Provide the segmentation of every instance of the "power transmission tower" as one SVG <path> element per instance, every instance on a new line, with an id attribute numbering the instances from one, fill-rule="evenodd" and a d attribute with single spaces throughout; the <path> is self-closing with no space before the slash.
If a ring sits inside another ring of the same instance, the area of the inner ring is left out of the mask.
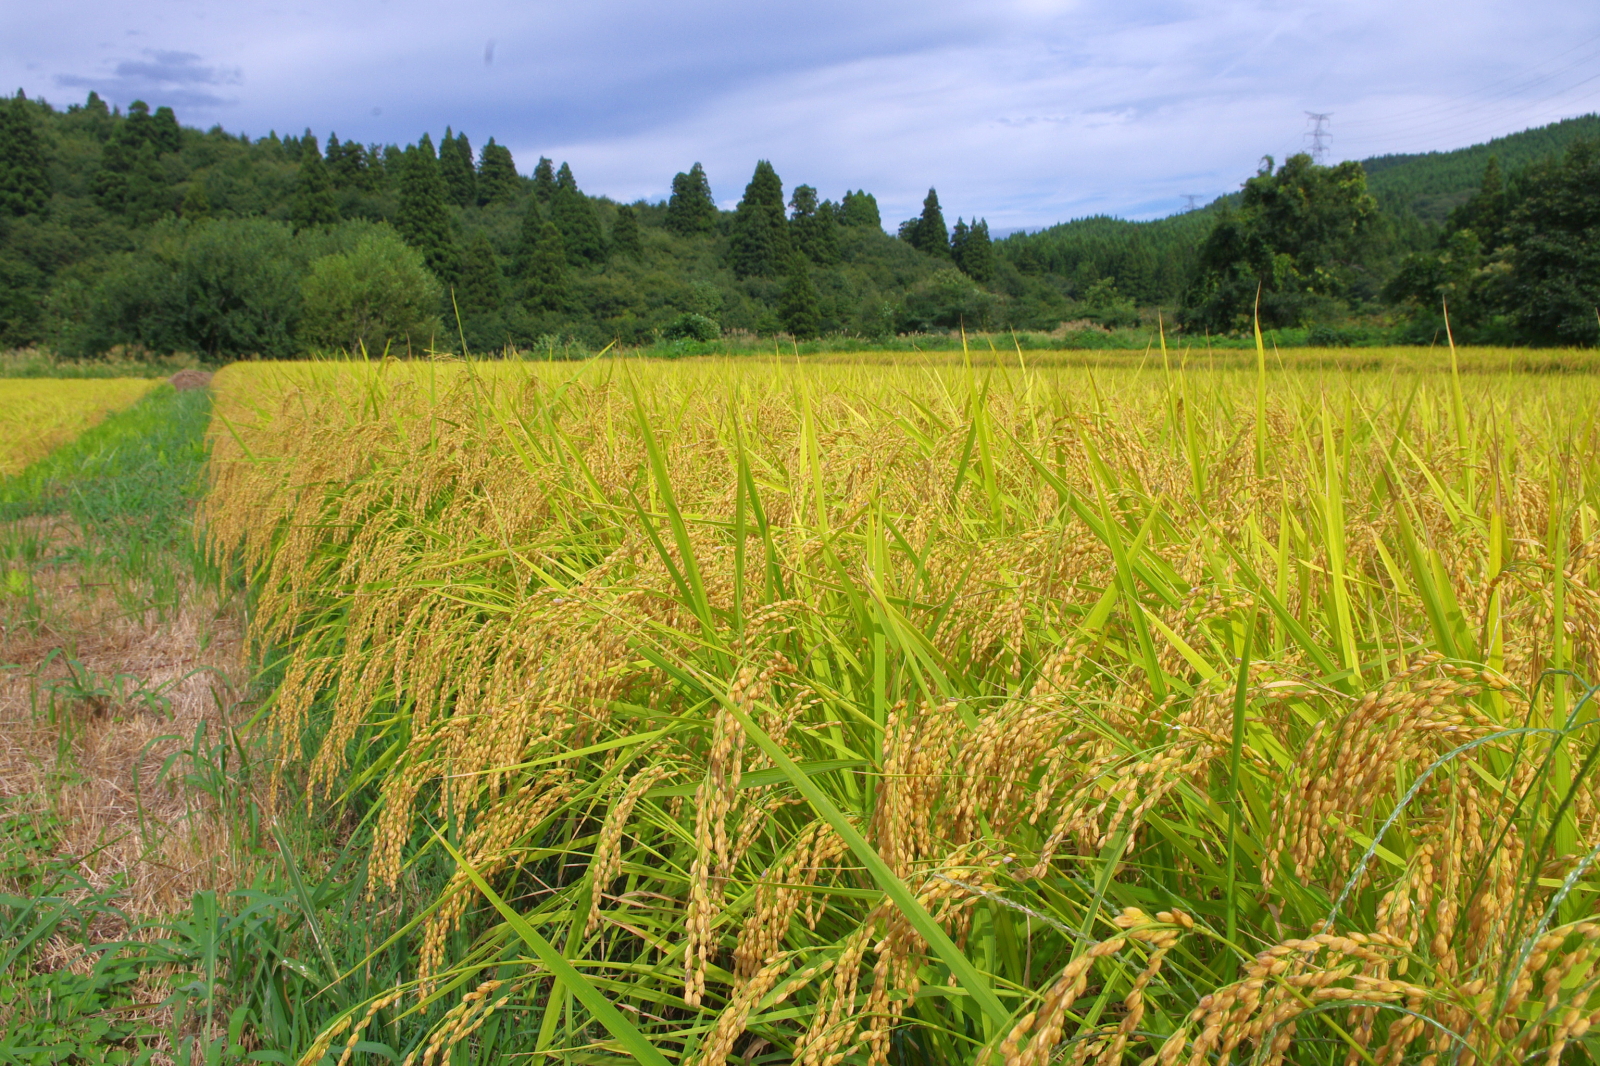
<path id="1" fill-rule="evenodd" d="M 1185 212 L 1194 211 L 1198 206 L 1198 202 L 1203 194 L 1182 194 L 1182 198 L 1186 201 Z"/>
<path id="2" fill-rule="evenodd" d="M 1317 113 L 1306 111 L 1308 122 L 1314 123 L 1313 128 L 1305 135 L 1311 144 L 1311 154 L 1313 161 L 1319 165 L 1323 163 L 1328 149 L 1328 143 L 1331 139 L 1331 132 L 1326 128 L 1326 124 L 1331 120 L 1331 113 Z"/>

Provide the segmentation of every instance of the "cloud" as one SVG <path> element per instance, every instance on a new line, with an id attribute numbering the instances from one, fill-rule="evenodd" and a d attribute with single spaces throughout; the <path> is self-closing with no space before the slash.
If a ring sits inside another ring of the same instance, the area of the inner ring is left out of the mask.
<path id="1" fill-rule="evenodd" d="M 216 108 L 238 103 L 237 97 L 227 97 L 196 87 L 201 86 L 227 86 L 243 84 L 243 74 L 239 68 L 203 64 L 201 56 L 191 52 L 151 49 L 142 51 L 143 59 L 125 59 L 114 62 L 109 75 L 95 76 L 56 74 L 53 81 L 60 87 L 93 90 L 117 102 L 143 98 L 158 105 L 191 108 Z"/>
<path id="2" fill-rule="evenodd" d="M 1600 8 L 1559 0 L 1462 0 L 1442 19 L 1433 0 L 1097 0 L 774 0 L 691 0 L 675 5 L 619 0 L 560 5 L 498 0 L 457 0 L 445 19 L 431 0 L 335 0 L 312 6 L 219 5 L 212 0 L 177 0 L 135 9 L 109 0 L 57 0 L 49 5 L 14 5 L 0 16 L 0 84 L 97 90 L 110 100 L 173 104 L 190 124 L 226 119 L 230 128 L 333 131 L 368 142 L 407 142 L 448 125 L 510 146 L 524 172 L 542 154 L 571 162 L 585 190 L 624 199 L 664 197 L 673 173 L 703 161 L 719 201 L 738 199 L 757 159 L 771 159 L 789 186 L 805 181 L 835 199 L 848 187 L 874 191 L 890 224 L 915 212 L 932 184 L 951 215 L 986 216 L 996 229 L 1040 225 L 1099 211 L 1144 218 L 1181 209 L 1186 194 L 1218 195 L 1236 188 L 1266 152 L 1281 158 L 1305 146 L 1305 111 L 1331 112 L 1334 157 L 1455 147 L 1594 108 L 1599 99 Z M 130 55 L 128 32 L 152 49 Z"/>

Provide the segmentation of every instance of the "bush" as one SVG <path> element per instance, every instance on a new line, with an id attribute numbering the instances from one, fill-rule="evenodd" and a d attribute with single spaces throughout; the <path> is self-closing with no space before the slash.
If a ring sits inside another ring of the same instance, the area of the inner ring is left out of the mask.
<path id="1" fill-rule="evenodd" d="M 326 255 L 313 261 L 300 289 L 304 303 L 300 337 L 310 347 L 382 352 L 391 347 L 420 347 L 431 342 L 442 330 L 436 311 L 443 294 L 439 283 L 424 265 L 421 253 L 405 244 L 391 228 L 374 226 L 349 252 Z"/>
<path id="2" fill-rule="evenodd" d="M 704 342 L 718 339 L 721 335 L 721 328 L 716 321 L 704 315 L 687 311 L 671 321 L 663 330 L 663 336 L 670 340 L 684 339 Z"/>

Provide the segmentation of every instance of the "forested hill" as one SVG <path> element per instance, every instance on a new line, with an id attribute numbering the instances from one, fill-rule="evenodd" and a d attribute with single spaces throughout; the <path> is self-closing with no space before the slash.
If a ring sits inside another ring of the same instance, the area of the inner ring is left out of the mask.
<path id="1" fill-rule="evenodd" d="M 116 351 L 286 357 L 327 350 L 407 351 L 705 343 L 727 335 L 872 339 L 901 334 L 996 330 L 1053 332 L 1061 343 L 1119 343 L 1114 330 L 1152 327 L 1158 312 L 1190 334 L 1245 336 L 1258 307 L 1263 325 L 1331 338 L 1432 337 L 1442 300 L 1471 335 L 1497 341 L 1591 341 L 1600 299 L 1600 151 L 1580 138 L 1600 128 L 1595 115 L 1457 151 L 1323 166 L 1300 154 L 1249 177 L 1242 191 L 1199 210 L 1144 224 L 1097 216 L 992 243 L 983 218 L 947 221 L 931 188 L 920 213 L 889 232 L 869 191 L 845 190 L 837 198 L 757 161 L 735 211 L 719 210 L 698 162 L 663 183 L 663 198 L 626 204 L 586 193 L 570 166 L 545 158 L 521 167 L 492 136 L 475 147 L 453 128 L 406 145 L 360 144 L 331 133 L 256 138 L 183 126 L 170 108 L 135 101 L 124 113 L 95 96 L 61 110 L 20 94 L 0 100 L 0 349 L 37 345 L 74 358 Z"/>
<path id="2" fill-rule="evenodd" d="M 1397 212 L 1409 211 L 1429 223 L 1442 223 L 1451 211 L 1465 202 L 1479 188 L 1489 157 L 1495 157 L 1502 171 L 1515 172 L 1565 150 L 1574 140 L 1600 138 L 1600 115 L 1590 114 L 1516 133 L 1458 150 L 1412 154 L 1391 154 L 1362 160 L 1370 191 L 1386 211 Z"/>
<path id="3" fill-rule="evenodd" d="M 1134 222 L 1102 216 L 1079 219 L 1030 233 L 1015 233 L 996 244 L 999 254 L 1026 274 L 1050 273 L 1068 278 L 1083 288 L 1102 278 L 1111 279 L 1119 291 L 1141 305 L 1177 303 L 1195 269 L 1201 246 L 1222 207 L 1236 205 L 1240 194 L 1232 193 L 1201 209 L 1147 222 Z M 1390 260 L 1427 247 L 1452 210 L 1467 202 L 1479 188 L 1489 159 L 1495 156 L 1503 172 L 1515 173 L 1563 151 L 1579 138 L 1600 139 L 1600 115 L 1590 114 L 1451 151 L 1378 156 L 1361 161 L 1369 190 L 1388 219 L 1377 256 Z"/>

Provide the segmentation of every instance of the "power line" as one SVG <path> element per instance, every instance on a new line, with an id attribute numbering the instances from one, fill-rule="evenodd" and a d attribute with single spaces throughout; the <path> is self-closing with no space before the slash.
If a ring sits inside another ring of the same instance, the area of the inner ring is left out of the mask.
<path id="1" fill-rule="evenodd" d="M 1186 203 L 1184 211 L 1187 212 L 1197 209 L 1198 205 L 1198 201 L 1202 198 L 1203 194 L 1181 194 Z"/>
<path id="2" fill-rule="evenodd" d="M 1328 143 L 1331 139 L 1331 132 L 1326 129 L 1326 125 L 1331 119 L 1331 113 L 1316 113 L 1307 111 L 1305 113 L 1309 122 L 1315 123 L 1313 129 L 1306 134 L 1306 138 L 1311 141 L 1311 155 L 1314 162 L 1320 165 L 1324 161 L 1328 148 Z"/>

